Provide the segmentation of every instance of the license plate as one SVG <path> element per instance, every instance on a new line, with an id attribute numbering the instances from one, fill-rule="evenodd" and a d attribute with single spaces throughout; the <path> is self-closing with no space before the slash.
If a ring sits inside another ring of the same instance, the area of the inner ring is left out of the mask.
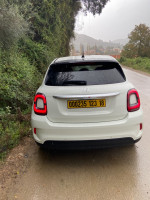
<path id="1" fill-rule="evenodd" d="M 102 107 L 106 107 L 106 99 L 95 99 L 93 100 L 68 100 L 67 103 L 68 109 L 83 108 L 89 108 Z"/>

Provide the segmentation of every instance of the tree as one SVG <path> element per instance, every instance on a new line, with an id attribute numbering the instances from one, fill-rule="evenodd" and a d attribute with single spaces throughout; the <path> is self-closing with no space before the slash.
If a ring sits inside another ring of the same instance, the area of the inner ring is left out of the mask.
<path id="1" fill-rule="evenodd" d="M 136 25 L 134 30 L 129 34 L 128 39 L 129 37 L 129 42 L 125 45 L 122 52 L 122 56 L 129 57 L 129 58 L 136 57 L 150 57 L 150 27 L 149 27 L 144 24 L 140 24 L 139 26 Z"/>
<path id="2" fill-rule="evenodd" d="M 92 13 L 93 15 L 98 14 L 99 14 L 103 11 L 102 10 L 105 6 L 109 0 L 81 0 L 81 4 L 82 2 L 84 6 L 84 11 L 87 12 L 88 11 Z"/>
<path id="3" fill-rule="evenodd" d="M 3 47 L 1 48 L 6 49 L 13 45 L 19 38 L 23 36 L 28 29 L 28 25 L 27 23 L 19 13 L 18 8 L 17 6 L 9 5 L 10 6 L 6 5 L 3 1 L 1 2 L 0 3 L 0 47 Z"/>

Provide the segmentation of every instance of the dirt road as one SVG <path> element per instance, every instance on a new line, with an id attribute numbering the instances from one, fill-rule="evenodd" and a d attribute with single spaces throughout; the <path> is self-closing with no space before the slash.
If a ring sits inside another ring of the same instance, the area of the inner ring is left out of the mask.
<path id="1" fill-rule="evenodd" d="M 79 151 L 75 152 L 61 152 L 57 153 L 45 152 L 38 149 L 32 140 L 25 151 L 29 153 L 23 158 L 29 160 L 24 163 L 25 169 L 20 175 L 18 172 L 17 178 L 12 180 L 13 182 L 7 186 L 7 192 L 3 200 L 11 200 L 15 199 L 24 200 L 146 200 L 150 199 L 150 77 L 125 69 L 124 70 L 128 78 L 136 87 L 139 90 L 144 111 L 144 132 L 142 140 L 133 147 L 128 147 L 108 149 L 89 151 L 83 152 Z"/>

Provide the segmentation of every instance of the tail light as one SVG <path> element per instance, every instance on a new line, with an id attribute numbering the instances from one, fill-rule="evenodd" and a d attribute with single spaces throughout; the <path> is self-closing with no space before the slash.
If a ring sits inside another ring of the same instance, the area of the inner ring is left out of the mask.
<path id="1" fill-rule="evenodd" d="M 140 106 L 140 100 L 139 95 L 136 89 L 132 89 L 128 91 L 127 98 L 127 109 L 130 113 L 131 112 L 139 110 Z"/>
<path id="2" fill-rule="evenodd" d="M 43 94 L 37 93 L 34 99 L 34 112 L 39 115 L 46 115 L 47 113 L 47 105 L 46 98 Z"/>

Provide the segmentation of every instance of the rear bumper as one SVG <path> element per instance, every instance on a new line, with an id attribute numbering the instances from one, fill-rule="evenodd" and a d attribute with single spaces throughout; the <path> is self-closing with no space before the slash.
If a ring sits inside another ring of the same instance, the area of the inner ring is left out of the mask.
<path id="1" fill-rule="evenodd" d="M 36 128 L 36 133 L 35 135 L 33 130 L 33 135 L 36 142 L 43 144 L 47 141 L 51 141 L 50 143 L 55 141 L 58 142 L 72 142 L 70 141 L 78 142 L 82 141 L 81 142 L 85 141 L 87 144 L 89 141 L 93 141 L 89 143 L 97 143 L 97 141 L 101 141 L 108 140 L 111 142 L 111 140 L 125 139 L 127 144 L 131 142 L 125 138 L 129 138 L 134 141 L 133 142 L 137 140 L 142 137 L 142 130 L 140 130 L 140 123 L 142 123 L 142 117 L 143 113 L 142 109 L 139 110 L 134 112 L 128 113 L 128 116 L 124 119 L 116 121 L 107 122 L 93 123 L 80 123 L 76 124 L 76 123 L 72 124 L 62 123 L 54 123 L 49 121 L 46 116 L 39 116 L 35 114 L 33 112 L 31 117 L 32 129 Z"/>
<path id="2" fill-rule="evenodd" d="M 54 150 L 76 150 L 99 149 L 104 148 L 115 147 L 122 146 L 131 145 L 139 141 L 142 138 L 138 138 L 140 139 L 134 141 L 132 138 L 120 138 L 118 139 L 99 140 L 95 140 L 79 141 L 47 141 L 44 143 L 44 147 L 47 149 Z M 43 145 L 42 146 L 43 148 Z"/>

